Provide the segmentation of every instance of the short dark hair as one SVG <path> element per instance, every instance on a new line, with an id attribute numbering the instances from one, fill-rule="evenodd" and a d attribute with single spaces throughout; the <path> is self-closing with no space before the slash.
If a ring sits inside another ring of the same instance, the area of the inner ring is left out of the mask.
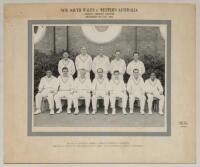
<path id="1" fill-rule="evenodd" d="M 135 51 L 134 53 L 133 51 L 133 55 L 138 54 L 139 56 L 139 52 Z"/>
<path id="2" fill-rule="evenodd" d="M 156 73 L 153 71 L 149 73 L 151 74 L 150 75 L 154 74 L 156 77 Z"/>
<path id="3" fill-rule="evenodd" d="M 119 70 L 116 70 L 112 73 L 114 74 L 118 73 L 119 75 Z"/>
<path id="4" fill-rule="evenodd" d="M 118 48 L 115 52 L 115 53 L 120 52 L 121 52 Z"/>
<path id="5" fill-rule="evenodd" d="M 62 70 L 62 71 L 67 70 L 68 72 L 68 68 L 67 67 L 63 67 Z"/>
<path id="6" fill-rule="evenodd" d="M 102 68 L 98 68 L 97 70 L 98 74 L 99 72 L 102 73 L 103 71 L 103 69 Z"/>
<path id="7" fill-rule="evenodd" d="M 53 68 L 52 67 L 48 65 L 48 66 L 45 67 L 45 70 L 46 72 L 49 71 L 53 72 Z"/>
<path id="8" fill-rule="evenodd" d="M 135 71 L 139 72 L 139 69 L 138 68 L 134 68 L 133 71 L 133 72 L 137 72 Z"/>

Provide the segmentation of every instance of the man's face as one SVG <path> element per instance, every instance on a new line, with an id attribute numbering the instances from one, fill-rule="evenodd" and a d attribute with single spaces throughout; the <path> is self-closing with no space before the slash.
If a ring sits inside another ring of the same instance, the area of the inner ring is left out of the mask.
<path id="1" fill-rule="evenodd" d="M 98 51 L 100 56 L 102 56 L 104 53 L 103 47 L 102 49 L 101 47 Z"/>
<path id="2" fill-rule="evenodd" d="M 120 73 L 116 72 L 114 74 L 114 79 L 118 80 L 119 78 L 119 74 Z"/>
<path id="3" fill-rule="evenodd" d="M 80 70 L 80 76 L 81 78 L 85 78 L 86 72 L 85 70 Z"/>
<path id="4" fill-rule="evenodd" d="M 120 52 L 116 52 L 115 56 L 117 60 L 118 59 L 120 58 Z"/>
<path id="5" fill-rule="evenodd" d="M 133 73 L 134 78 L 137 79 L 138 79 L 139 75 L 139 71 L 137 70 L 136 69 Z"/>
<path id="6" fill-rule="evenodd" d="M 98 72 L 98 76 L 100 79 L 103 78 L 103 72 Z"/>
<path id="7" fill-rule="evenodd" d="M 47 77 L 51 77 L 52 75 L 52 73 L 49 69 L 47 72 L 46 70 L 46 75 Z"/>
<path id="8" fill-rule="evenodd" d="M 155 73 L 151 73 L 150 77 L 152 81 L 153 80 L 154 81 L 156 77 Z"/>
<path id="9" fill-rule="evenodd" d="M 63 57 L 66 61 L 67 60 L 69 56 L 67 52 L 66 52 L 64 54 L 63 52 Z"/>
<path id="10" fill-rule="evenodd" d="M 81 50 L 81 54 L 83 55 L 87 54 L 87 51 L 85 47 L 82 47 Z"/>
<path id="11" fill-rule="evenodd" d="M 133 55 L 133 59 L 136 61 L 137 61 L 139 56 L 138 53 L 136 53 Z"/>
<path id="12" fill-rule="evenodd" d="M 65 69 L 63 71 L 63 76 L 66 77 L 68 76 L 68 71 L 69 70 Z"/>

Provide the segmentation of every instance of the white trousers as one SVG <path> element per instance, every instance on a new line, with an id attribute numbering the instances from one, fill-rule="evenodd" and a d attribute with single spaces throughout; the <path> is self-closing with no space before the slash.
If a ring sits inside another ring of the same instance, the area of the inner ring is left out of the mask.
<path id="1" fill-rule="evenodd" d="M 140 108 L 142 112 L 144 110 L 145 102 L 146 99 L 144 95 L 143 94 L 139 95 L 129 94 L 129 104 L 130 110 L 133 110 L 133 106 L 136 99 L 137 100 L 138 99 L 140 103 Z"/>
<path id="2" fill-rule="evenodd" d="M 122 108 L 125 109 L 127 104 L 127 94 L 126 93 L 118 92 L 113 92 L 111 93 L 110 94 L 110 98 L 111 108 L 115 108 L 115 103 L 117 98 L 123 99 L 122 100 Z"/>
<path id="3" fill-rule="evenodd" d="M 79 92 L 74 93 L 73 97 L 74 105 L 75 108 L 78 108 L 78 100 L 80 99 L 84 99 L 85 101 L 86 108 L 89 108 L 91 96 L 91 94 L 85 91 L 79 91 L 81 92 L 77 91 Z"/>
<path id="4" fill-rule="evenodd" d="M 49 107 L 51 110 L 54 109 L 54 95 L 47 90 L 43 90 L 41 93 L 37 93 L 35 98 L 36 102 L 36 109 L 41 109 L 41 103 L 43 98 L 46 98 L 49 104 Z"/>
<path id="5" fill-rule="evenodd" d="M 104 104 L 105 110 L 108 110 L 109 101 L 109 97 L 106 93 L 105 91 L 97 91 L 92 97 L 92 104 L 93 110 L 96 110 L 97 108 L 97 100 L 99 99 L 103 99 L 104 100 Z"/>
<path id="6" fill-rule="evenodd" d="M 159 111 L 162 111 L 164 106 L 164 95 L 157 94 L 153 94 L 153 95 L 148 93 L 147 95 L 148 99 L 147 101 L 148 103 L 148 107 L 150 111 L 152 109 L 152 105 L 153 103 L 154 97 L 158 99 L 159 99 Z"/>
<path id="7" fill-rule="evenodd" d="M 72 93 L 71 95 L 69 91 L 59 91 L 55 96 L 54 98 L 56 105 L 57 110 L 58 108 L 62 108 L 62 105 L 61 100 L 67 100 L 68 102 L 68 109 L 70 109 L 72 105 L 72 99 L 73 101 Z"/>

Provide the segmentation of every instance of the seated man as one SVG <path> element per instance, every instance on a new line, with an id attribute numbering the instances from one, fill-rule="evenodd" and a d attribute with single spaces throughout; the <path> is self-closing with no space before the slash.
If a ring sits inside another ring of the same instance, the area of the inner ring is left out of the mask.
<path id="1" fill-rule="evenodd" d="M 146 98 L 145 97 L 145 90 L 143 78 L 140 76 L 139 71 L 138 69 L 134 69 L 133 72 L 133 76 L 132 74 L 128 81 L 127 86 L 127 90 L 129 94 L 129 99 L 130 113 L 133 113 L 133 108 L 135 100 L 138 99 L 140 102 L 140 113 L 143 114 L 144 114 L 144 107 Z"/>
<path id="2" fill-rule="evenodd" d="M 79 73 L 80 75 L 75 79 L 74 86 L 74 104 L 75 110 L 74 114 L 78 114 L 79 113 L 78 104 L 78 100 L 80 99 L 84 99 L 85 101 L 86 108 L 85 113 L 88 114 L 89 114 L 89 108 L 91 96 L 90 92 L 92 88 L 90 87 L 92 87 L 90 79 L 87 77 L 86 76 L 86 72 L 88 72 L 84 69 L 80 69 L 79 72 L 81 73 Z"/>
<path id="3" fill-rule="evenodd" d="M 127 99 L 126 88 L 123 80 L 120 79 L 120 74 L 118 70 L 116 70 L 113 72 L 113 76 L 111 80 L 109 86 L 110 84 L 109 88 L 110 94 L 110 99 L 112 111 L 113 116 L 115 113 L 116 115 L 115 103 L 117 98 L 121 98 L 122 100 L 123 115 L 124 114 L 126 114 L 126 109 Z"/>
<path id="4" fill-rule="evenodd" d="M 147 94 L 148 100 L 148 104 L 149 114 L 152 114 L 152 106 L 154 98 L 160 99 L 159 100 L 159 114 L 163 115 L 163 111 L 164 101 L 163 88 L 161 84 L 159 79 L 157 79 L 155 74 L 153 71 L 150 76 L 150 78 L 145 81 L 145 89 Z"/>
<path id="5" fill-rule="evenodd" d="M 102 68 L 98 68 L 97 71 L 97 77 L 93 80 L 92 85 L 92 93 L 93 91 L 92 102 L 93 110 L 92 114 L 95 114 L 96 112 L 97 106 L 97 102 L 98 98 L 103 98 L 104 102 L 104 108 L 105 106 L 104 114 L 108 114 L 109 97 L 108 95 L 109 89 L 108 91 L 109 82 L 107 78 L 108 77 L 105 77 L 103 73 L 103 69 Z"/>
<path id="6" fill-rule="evenodd" d="M 41 103 L 43 98 L 47 98 L 49 104 L 50 112 L 51 115 L 54 114 L 54 95 L 56 94 L 57 90 L 57 81 L 56 76 L 55 78 L 52 74 L 52 72 L 49 68 L 47 71 L 46 69 L 46 76 L 42 77 L 39 84 L 39 90 L 35 98 L 36 100 L 36 112 L 33 114 L 37 114 L 41 113 Z"/>
<path id="7" fill-rule="evenodd" d="M 62 72 L 62 76 L 61 74 L 58 78 L 58 92 L 55 96 L 54 99 L 56 104 L 56 108 L 58 109 L 57 113 L 61 113 L 62 111 L 62 106 L 61 101 L 62 99 L 66 99 L 68 102 L 67 113 L 71 113 L 72 100 L 73 90 L 73 80 L 68 71 L 68 68 L 67 67 L 63 67 Z"/>

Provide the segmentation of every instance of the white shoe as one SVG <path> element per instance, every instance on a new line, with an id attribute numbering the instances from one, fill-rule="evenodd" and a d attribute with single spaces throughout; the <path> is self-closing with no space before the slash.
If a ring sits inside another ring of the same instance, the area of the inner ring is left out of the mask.
<path id="1" fill-rule="evenodd" d="M 105 109 L 104 114 L 107 115 L 108 113 L 107 109 L 106 111 Z"/>
<path id="2" fill-rule="evenodd" d="M 161 115 L 163 115 L 165 114 L 161 111 L 159 111 L 160 116 Z"/>
<path id="3" fill-rule="evenodd" d="M 74 113 L 76 116 L 79 112 L 78 108 L 77 108 Z"/>
<path id="4" fill-rule="evenodd" d="M 85 114 L 89 115 L 87 114 L 89 114 L 89 110 L 87 109 L 86 108 Z"/>
<path id="5" fill-rule="evenodd" d="M 62 112 L 62 108 L 58 108 L 60 109 L 56 112 L 58 114 Z"/>
<path id="6" fill-rule="evenodd" d="M 36 115 L 42 112 L 41 111 L 40 109 L 37 109 L 35 113 L 34 111 L 34 115 Z"/>
<path id="7" fill-rule="evenodd" d="M 115 115 L 116 114 L 116 110 L 114 108 L 112 111 L 112 115 Z"/>
<path id="8" fill-rule="evenodd" d="M 50 115 L 54 115 L 54 110 L 52 110 L 54 109 L 50 110 Z"/>
<path id="9" fill-rule="evenodd" d="M 130 108 L 130 114 L 133 114 L 134 113 L 132 108 L 131 110 Z"/>
<path id="10" fill-rule="evenodd" d="M 71 108 L 68 108 L 67 111 L 68 114 L 72 113 L 71 112 Z"/>
<path id="11" fill-rule="evenodd" d="M 143 109 L 142 111 L 141 109 L 140 113 L 143 115 L 145 114 Z"/>
<path id="12" fill-rule="evenodd" d="M 92 114 L 94 114 L 92 115 L 96 114 L 96 110 L 93 110 Z"/>
<path id="13" fill-rule="evenodd" d="M 152 113 L 151 109 L 148 113 L 150 116 Z"/>
<path id="14" fill-rule="evenodd" d="M 126 109 L 123 109 L 123 114 L 126 115 L 127 114 Z"/>

